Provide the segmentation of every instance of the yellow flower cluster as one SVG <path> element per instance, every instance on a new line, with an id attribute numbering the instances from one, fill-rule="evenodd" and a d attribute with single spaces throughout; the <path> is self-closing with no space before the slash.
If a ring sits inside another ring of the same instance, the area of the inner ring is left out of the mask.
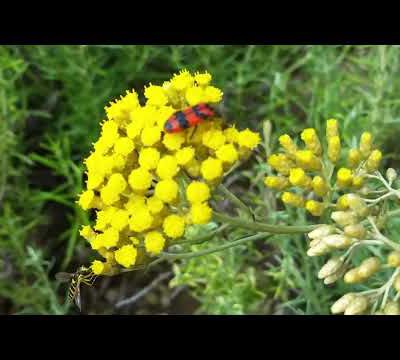
<path id="1" fill-rule="evenodd" d="M 184 70 L 160 86 L 151 84 L 144 89 L 146 103 L 142 106 L 135 91 L 129 91 L 105 108 L 107 117 L 101 125 L 101 135 L 94 145 L 94 150 L 85 161 L 87 172 L 86 190 L 80 195 L 78 202 L 83 210 L 96 209 L 96 218 L 93 227 L 86 225 L 79 232 L 105 260 L 92 262 L 92 271 L 98 275 L 114 274 L 120 267 L 127 268 L 146 263 L 151 256 L 159 254 L 170 242 L 184 236 L 186 227 L 192 224 L 207 224 L 212 216 L 212 210 L 208 203 L 213 189 L 221 180 L 224 174 L 240 159 L 249 155 L 260 142 L 260 136 L 248 129 L 241 131 L 227 125 L 217 116 L 207 120 L 196 126 L 177 133 L 166 133 L 163 128 L 166 122 L 175 112 L 200 103 L 216 104 L 222 101 L 223 92 L 210 84 L 212 77 L 208 72 L 192 74 Z"/>
<path id="2" fill-rule="evenodd" d="M 375 172 L 380 164 L 383 155 L 379 150 L 373 149 L 372 138 L 370 132 L 364 132 L 361 137 L 359 147 L 348 150 L 346 167 L 337 166 L 341 163 L 343 153 L 337 119 L 329 119 L 326 124 L 326 142 L 322 145 L 315 128 L 309 128 L 302 131 L 300 137 L 304 145 L 301 149 L 288 134 L 281 135 L 278 140 L 284 152 L 271 155 L 268 159 L 267 164 L 279 174 L 272 176 L 266 176 L 265 181 L 266 186 L 282 193 L 281 198 L 284 204 L 296 207 L 303 207 L 313 216 L 321 216 L 328 207 L 344 210 L 342 197 L 334 198 L 337 193 L 350 191 L 357 192 L 362 188 L 366 175 Z"/>

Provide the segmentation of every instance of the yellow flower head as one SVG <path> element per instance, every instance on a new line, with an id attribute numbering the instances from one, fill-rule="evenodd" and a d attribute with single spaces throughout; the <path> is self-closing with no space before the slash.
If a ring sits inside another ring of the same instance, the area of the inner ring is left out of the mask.
<path id="1" fill-rule="evenodd" d="M 157 255 L 158 254 L 163 250 L 165 243 L 165 239 L 160 232 L 156 231 L 152 231 L 148 233 L 147 233 L 145 237 L 145 247 L 147 252 L 151 254 Z"/>
<path id="2" fill-rule="evenodd" d="M 185 140 L 185 133 L 180 132 L 182 133 L 174 133 L 168 134 L 170 133 L 165 134 L 163 139 L 163 143 L 167 149 L 172 151 L 180 149 L 183 144 L 184 144 Z"/>
<path id="3" fill-rule="evenodd" d="M 224 144 L 226 145 L 222 145 L 216 152 L 216 155 L 218 159 L 225 163 L 231 164 L 235 163 L 238 159 L 239 158 L 239 154 L 234 145 L 232 144 Z"/>
<path id="4" fill-rule="evenodd" d="M 164 89 L 160 86 L 156 86 L 150 84 L 150 86 L 146 87 L 144 93 L 145 97 L 148 99 L 147 102 L 149 105 L 153 105 L 158 106 L 166 105 L 168 101 L 168 98 L 166 94 Z"/>
<path id="5" fill-rule="evenodd" d="M 168 215 L 170 216 L 166 217 L 163 223 L 163 229 L 166 235 L 171 238 L 178 238 L 182 236 L 183 236 L 185 229 L 185 222 L 183 217 L 176 215 Z"/>
<path id="6" fill-rule="evenodd" d="M 107 184 L 107 187 L 110 187 L 115 193 L 119 194 L 123 192 L 126 188 L 127 187 L 127 183 L 125 179 L 122 174 L 118 173 L 115 173 L 111 175 Z"/>
<path id="7" fill-rule="evenodd" d="M 130 154 L 132 152 L 134 148 L 134 144 L 132 140 L 128 137 L 120 137 L 115 143 L 114 145 L 114 149 L 115 153 L 120 154 L 126 156 Z"/>
<path id="8" fill-rule="evenodd" d="M 155 148 L 149 147 L 147 148 L 143 148 L 140 153 L 138 161 L 140 166 L 144 169 L 151 170 L 157 168 L 158 163 L 160 158 L 160 152 Z"/>
<path id="9" fill-rule="evenodd" d="M 144 146 L 152 146 L 156 144 L 156 143 L 160 141 L 162 132 L 161 133 L 161 128 L 158 126 L 155 126 L 151 127 L 147 127 L 142 130 L 141 136 L 141 140 Z"/>
<path id="10" fill-rule="evenodd" d="M 195 154 L 195 150 L 193 147 L 189 146 L 178 150 L 175 154 L 176 162 L 177 160 L 178 165 L 185 165 L 189 164 L 192 159 L 194 158 Z"/>
<path id="11" fill-rule="evenodd" d="M 203 137 L 202 138 L 203 144 L 211 149 L 216 150 L 220 149 L 225 143 L 225 137 L 222 131 L 213 129 L 204 133 Z"/>
<path id="12" fill-rule="evenodd" d="M 91 269 L 95 275 L 101 275 L 104 271 L 106 267 L 106 264 L 100 261 L 96 260 L 92 262 Z"/>
<path id="13" fill-rule="evenodd" d="M 170 155 L 164 155 L 160 160 L 158 164 L 156 172 L 158 176 L 162 179 L 166 179 L 173 178 L 178 173 L 179 169 L 176 158 L 174 156 Z"/>
<path id="14" fill-rule="evenodd" d="M 191 221 L 195 224 L 205 224 L 209 222 L 211 218 L 212 214 L 212 210 L 207 203 L 197 203 L 193 204 L 190 211 L 190 215 Z"/>
<path id="15" fill-rule="evenodd" d="M 92 271 L 99 275 L 118 273 L 118 269 L 149 261 L 149 255 L 158 255 L 172 239 L 178 239 L 184 236 L 186 224 L 205 224 L 211 220 L 212 210 L 208 203 L 215 187 L 222 178 L 225 171 L 229 171 L 241 159 L 249 156 L 251 152 L 260 142 L 260 136 L 248 129 L 240 131 L 217 116 L 209 116 L 194 127 L 181 126 L 176 133 L 166 132 L 165 126 L 174 114 L 181 111 L 189 118 L 185 109 L 201 103 L 216 104 L 222 101 L 223 92 L 212 83 L 212 76 L 207 72 L 191 74 L 188 70 L 183 70 L 162 84 L 149 84 L 144 87 L 145 104 L 140 104 L 136 91 L 128 91 L 105 107 L 107 117 L 101 124 L 101 135 L 93 146 L 93 150 L 85 161 L 87 178 L 86 187 L 76 202 L 85 210 L 96 209 L 93 228 L 88 224 L 79 232 L 106 261 L 97 260 L 91 264 Z"/>
<path id="16" fill-rule="evenodd" d="M 80 206 L 83 210 L 87 210 L 90 209 L 93 203 L 94 197 L 95 196 L 93 191 L 91 190 L 87 190 L 81 194 L 78 202 Z"/>
<path id="17" fill-rule="evenodd" d="M 87 240 L 90 241 L 96 236 L 96 234 L 91 227 L 92 226 L 86 225 L 84 226 L 82 226 L 82 227 L 79 233 L 80 233 L 81 236 Z"/>
<path id="18" fill-rule="evenodd" d="M 170 179 L 166 179 L 158 182 L 155 188 L 155 196 L 159 199 L 165 203 L 170 203 L 174 202 L 177 197 L 179 188 L 178 184 L 174 180 Z"/>
<path id="19" fill-rule="evenodd" d="M 116 262 L 122 265 L 123 267 L 128 268 L 134 265 L 136 260 L 137 254 L 137 252 L 136 248 L 132 245 L 125 245 L 118 249 L 115 253 L 115 258 Z"/>
<path id="20" fill-rule="evenodd" d="M 248 129 L 242 131 L 240 131 L 238 135 L 238 144 L 242 147 L 247 148 L 252 150 L 253 149 L 258 146 L 261 141 L 260 135 Z"/>
<path id="21" fill-rule="evenodd" d="M 147 170 L 144 168 L 137 168 L 139 169 L 132 170 L 132 171 L 129 176 L 128 180 L 129 184 L 133 190 L 147 190 L 151 185 L 153 177 L 151 173 Z"/>
<path id="22" fill-rule="evenodd" d="M 186 196 L 189 202 L 193 204 L 196 203 L 201 203 L 207 201 L 210 197 L 210 189 L 208 185 L 206 183 L 198 181 L 194 181 L 189 184 L 189 185 L 186 190 Z"/>
<path id="23" fill-rule="evenodd" d="M 201 165 L 201 173 L 205 180 L 210 181 L 212 181 L 222 177 L 223 173 L 222 163 L 221 160 L 210 157 L 209 158 L 203 161 Z"/>
<path id="24" fill-rule="evenodd" d="M 201 86 L 205 86 L 209 84 L 212 79 L 212 75 L 207 72 L 203 72 L 205 73 L 195 73 L 194 79 L 197 84 Z"/>
<path id="25" fill-rule="evenodd" d="M 163 210 L 164 206 L 164 205 L 163 201 L 159 198 L 155 196 L 150 196 L 152 197 L 148 197 L 146 201 L 146 204 L 151 214 L 158 214 Z M 172 196 L 172 201 L 170 197 L 168 198 L 169 202 L 173 201 L 176 196 Z M 164 182 L 166 181 L 168 182 L 173 180 L 164 180 Z"/>
<path id="26" fill-rule="evenodd" d="M 112 227 L 118 230 L 119 231 L 123 230 L 128 224 L 129 220 L 129 213 L 127 210 L 121 209 L 117 209 L 119 210 L 116 210 L 113 217 L 112 218 L 110 223 Z"/>

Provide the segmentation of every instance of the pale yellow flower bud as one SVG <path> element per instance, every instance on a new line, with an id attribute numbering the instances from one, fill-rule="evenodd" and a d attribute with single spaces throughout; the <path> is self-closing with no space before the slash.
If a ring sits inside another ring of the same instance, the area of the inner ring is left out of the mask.
<path id="1" fill-rule="evenodd" d="M 325 285 L 329 285 L 334 283 L 341 278 L 343 274 L 343 270 L 341 270 L 337 272 L 329 276 L 328 276 L 324 279 L 324 283 Z"/>
<path id="2" fill-rule="evenodd" d="M 310 177 L 305 174 L 305 171 L 301 168 L 294 168 L 290 170 L 289 177 L 289 182 L 294 186 L 302 187 L 303 188 L 307 189 L 311 188 L 311 183 L 312 181 Z"/>
<path id="3" fill-rule="evenodd" d="M 286 177 L 282 176 L 267 176 L 264 181 L 264 184 L 268 187 L 279 191 L 283 190 L 289 186 L 289 181 Z"/>
<path id="4" fill-rule="evenodd" d="M 334 226 L 325 224 L 320 226 L 319 226 L 314 230 L 309 233 L 308 232 L 308 237 L 312 239 L 316 239 L 319 238 L 324 237 L 333 233 L 334 233 L 335 229 Z"/>
<path id="5" fill-rule="evenodd" d="M 330 259 L 329 258 L 328 262 L 323 265 L 318 274 L 318 278 L 321 279 L 331 276 L 336 273 L 340 270 L 343 264 L 343 260 L 338 257 L 334 257 Z"/>
<path id="6" fill-rule="evenodd" d="M 358 195 L 354 194 L 347 194 L 347 201 L 351 210 L 355 212 L 357 216 L 364 217 L 368 215 L 369 210 L 365 202 Z"/>
<path id="7" fill-rule="evenodd" d="M 390 267 L 400 267 L 400 251 L 393 251 L 388 255 L 387 262 Z"/>
<path id="8" fill-rule="evenodd" d="M 347 198 L 348 194 L 344 194 L 338 198 L 336 202 L 336 206 L 338 210 L 347 210 L 349 207 L 348 199 Z"/>
<path id="9" fill-rule="evenodd" d="M 339 160 L 340 156 L 341 148 L 341 144 L 339 136 L 333 136 L 335 137 L 328 138 L 328 157 L 333 164 L 334 162 L 334 164 Z"/>
<path id="10" fill-rule="evenodd" d="M 378 258 L 376 257 L 370 257 L 362 262 L 360 266 L 358 268 L 358 273 L 363 279 L 367 279 L 375 273 L 380 269 L 380 262 Z"/>
<path id="11" fill-rule="evenodd" d="M 382 159 L 382 155 L 381 151 L 377 150 L 373 150 L 369 156 L 366 163 L 366 167 L 369 172 L 373 172 L 377 170 L 379 167 L 380 163 Z"/>
<path id="12" fill-rule="evenodd" d="M 396 181 L 397 176 L 397 172 L 392 168 L 388 168 L 386 172 L 386 176 L 389 182 L 392 183 L 395 179 Z"/>
<path id="13" fill-rule="evenodd" d="M 338 128 L 338 123 L 336 119 L 328 119 L 326 125 L 326 137 L 328 138 L 332 137 L 337 136 L 339 135 Z"/>
<path id="14" fill-rule="evenodd" d="M 310 249 L 311 247 L 315 247 L 318 243 L 322 241 L 324 239 L 318 238 L 316 239 L 314 239 L 310 241 L 309 245 Z"/>
<path id="15" fill-rule="evenodd" d="M 290 205 L 296 207 L 303 207 L 304 205 L 304 200 L 302 196 L 292 193 L 288 192 L 284 192 L 281 197 L 282 200 L 285 204 Z"/>
<path id="16" fill-rule="evenodd" d="M 360 189 L 362 186 L 364 182 L 364 177 L 359 175 L 357 175 L 353 177 L 352 183 L 352 187 L 356 189 Z"/>
<path id="17" fill-rule="evenodd" d="M 297 147 L 290 136 L 286 134 L 282 135 L 278 138 L 280 145 L 284 148 L 286 152 L 290 154 L 294 154 L 297 150 Z"/>
<path id="18" fill-rule="evenodd" d="M 366 231 L 362 224 L 354 224 L 352 225 L 348 225 L 345 227 L 344 228 L 344 232 L 347 236 L 355 238 L 362 239 L 365 237 Z"/>
<path id="19" fill-rule="evenodd" d="M 304 129 L 301 134 L 301 138 L 304 142 L 306 146 L 307 149 L 311 151 L 316 155 L 320 155 L 322 151 L 322 148 L 319 140 L 315 130 L 314 128 L 307 128 L 309 129 Z"/>
<path id="20" fill-rule="evenodd" d="M 352 242 L 351 238 L 348 237 L 344 235 L 339 234 L 335 234 L 333 235 L 329 235 L 323 238 L 323 241 L 329 246 L 333 248 L 340 249 L 347 248 Z"/>
<path id="21" fill-rule="evenodd" d="M 300 150 L 295 153 L 296 162 L 298 166 L 306 170 L 320 170 L 321 168 L 321 159 L 315 155 L 312 151 L 308 150 Z"/>
<path id="22" fill-rule="evenodd" d="M 313 200 L 307 200 L 305 206 L 306 210 L 310 212 L 313 216 L 320 216 L 323 214 L 325 207 L 323 203 Z"/>
<path id="23" fill-rule="evenodd" d="M 365 159 L 369 156 L 372 149 L 372 134 L 369 132 L 364 132 L 361 136 L 360 140 L 360 144 L 359 149 L 362 156 Z"/>
<path id="24" fill-rule="evenodd" d="M 367 309 L 369 304 L 367 298 L 363 296 L 357 296 L 354 300 L 350 302 L 350 303 L 347 307 L 344 313 L 346 315 L 358 315 L 364 313 Z"/>
<path id="25" fill-rule="evenodd" d="M 352 149 L 351 148 L 348 154 L 348 164 L 350 168 L 355 168 L 359 165 L 361 158 L 361 154 L 359 150 L 355 148 Z"/>
<path id="26" fill-rule="evenodd" d="M 361 275 L 360 277 L 359 270 L 359 268 L 353 268 L 346 272 L 344 276 L 344 282 L 350 284 L 355 284 L 363 281 L 364 280 Z"/>
<path id="27" fill-rule="evenodd" d="M 319 240 L 314 246 L 309 248 L 307 252 L 307 255 L 311 257 L 315 256 L 319 256 L 323 255 L 331 251 L 330 245 L 329 247 L 323 240 Z"/>
<path id="28" fill-rule="evenodd" d="M 289 159 L 287 155 L 283 154 L 272 154 L 268 159 L 267 161 L 268 165 L 269 165 L 278 172 L 283 175 L 288 175 L 291 168 L 294 167 L 294 163 Z"/>
<path id="29" fill-rule="evenodd" d="M 314 193 L 318 196 L 322 197 L 326 195 L 329 190 L 329 189 L 326 183 L 321 176 L 315 176 L 312 180 L 312 186 Z"/>
<path id="30" fill-rule="evenodd" d="M 354 293 L 347 293 L 336 301 L 331 307 L 331 312 L 334 314 L 344 313 L 346 309 L 349 305 L 351 302 L 355 300 L 357 295 Z"/>
<path id="31" fill-rule="evenodd" d="M 338 225 L 343 226 L 354 224 L 358 222 L 358 220 L 357 216 L 354 212 L 350 211 L 333 211 L 331 215 L 332 220 L 334 220 Z"/>
<path id="32" fill-rule="evenodd" d="M 337 185 L 342 188 L 347 187 L 352 185 L 353 178 L 353 174 L 351 170 L 347 168 L 340 168 L 337 173 Z"/>

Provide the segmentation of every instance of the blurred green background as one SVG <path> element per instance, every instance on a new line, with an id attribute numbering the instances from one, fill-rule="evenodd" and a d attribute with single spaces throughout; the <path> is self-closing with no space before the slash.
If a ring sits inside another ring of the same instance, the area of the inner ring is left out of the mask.
<path id="1" fill-rule="evenodd" d="M 272 134 L 266 140 L 267 149 L 275 147 L 278 136 L 284 132 L 295 134 L 308 125 L 322 131 L 326 118 L 335 117 L 340 120 L 344 141 L 350 145 L 364 129 L 372 130 L 385 153 L 385 163 L 396 168 L 399 163 L 400 89 L 399 74 L 400 48 L 395 46 L 164 46 L 0 46 L 0 314 L 77 314 L 76 309 L 66 303 L 66 285 L 55 281 L 54 274 L 59 271 L 73 272 L 80 264 L 88 264 L 93 255 L 78 233 L 80 225 L 89 219 L 75 206 L 76 195 L 82 190 L 82 159 L 87 156 L 99 132 L 99 123 L 105 116 L 104 105 L 133 87 L 140 93 L 146 83 L 161 83 L 183 68 L 193 71 L 208 70 L 213 76 L 214 84 L 224 90 L 223 110 L 226 117 L 240 128 L 247 127 L 263 132 L 263 120 L 271 120 Z M 277 314 L 284 313 L 307 314 L 328 314 L 331 301 L 343 291 L 342 284 L 327 288 L 315 277 L 320 260 L 306 258 L 304 236 L 280 236 L 220 253 L 175 264 L 162 264 L 147 274 L 137 273 L 99 280 L 94 288 L 82 288 L 83 311 L 92 314 L 190 314 L 195 313 L 218 314 Z M 268 201 L 277 206 L 262 183 L 265 156 L 261 151 L 258 156 L 228 179 L 237 193 L 255 201 Z M 135 294 L 152 283 L 146 294 L 127 306 L 115 306 L 119 301 Z M 305 222 L 303 213 L 290 211 L 287 221 L 293 223 Z"/>

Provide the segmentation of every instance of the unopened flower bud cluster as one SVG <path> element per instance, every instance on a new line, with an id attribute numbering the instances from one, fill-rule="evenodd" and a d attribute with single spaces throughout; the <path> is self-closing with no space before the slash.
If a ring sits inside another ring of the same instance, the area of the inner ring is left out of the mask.
<path id="1" fill-rule="evenodd" d="M 331 257 L 319 271 L 318 276 L 327 286 L 341 279 L 348 284 L 355 285 L 365 282 L 382 269 L 389 267 L 395 269 L 387 283 L 380 288 L 362 292 L 351 292 L 339 299 L 332 307 L 332 312 L 353 315 L 369 312 L 380 313 L 400 313 L 398 300 L 400 296 L 400 244 L 387 239 L 378 228 L 382 226 L 381 221 L 384 215 L 386 202 L 393 198 L 400 198 L 400 192 L 390 186 L 396 181 L 397 175 L 395 169 L 388 169 L 385 179 L 378 171 L 382 158 L 382 152 L 374 147 L 371 133 L 367 132 L 362 133 L 357 146 L 350 149 L 343 149 L 339 132 L 338 120 L 331 119 L 326 122 L 325 137 L 322 142 L 314 128 L 305 129 L 300 136 L 302 144 L 294 140 L 287 134 L 278 137 L 283 152 L 271 155 L 268 159 L 268 164 L 278 174 L 264 178 L 266 186 L 280 193 L 281 201 L 287 205 L 300 208 L 305 208 L 310 215 L 324 220 L 327 224 L 322 224 L 308 234 L 309 248 L 307 252 L 308 256 L 320 256 L 328 253 Z M 355 254 L 360 248 L 378 245 L 386 248 L 388 256 L 384 265 L 378 256 L 368 256 L 354 265 L 353 260 Z M 376 187 L 377 179 L 382 187 Z"/>
<path id="2" fill-rule="evenodd" d="M 344 211 L 349 209 L 342 204 L 342 199 L 337 195 L 341 193 L 358 192 L 362 187 L 365 181 L 365 175 L 374 172 L 379 166 L 383 154 L 378 149 L 373 149 L 372 136 L 369 132 L 364 132 L 361 137 L 359 147 L 350 149 L 345 152 L 342 148 L 338 122 L 336 119 L 331 119 L 326 122 L 326 126 L 324 142 L 323 143 L 314 128 L 308 128 L 302 131 L 300 137 L 302 145 L 294 140 L 287 134 L 281 135 L 279 141 L 283 152 L 273 154 L 268 158 L 267 163 L 278 174 L 265 177 L 265 186 L 280 192 L 283 203 L 289 206 L 304 208 L 312 215 L 316 217 L 322 216 L 327 208 Z M 345 214 L 337 213 L 339 217 Z"/>

